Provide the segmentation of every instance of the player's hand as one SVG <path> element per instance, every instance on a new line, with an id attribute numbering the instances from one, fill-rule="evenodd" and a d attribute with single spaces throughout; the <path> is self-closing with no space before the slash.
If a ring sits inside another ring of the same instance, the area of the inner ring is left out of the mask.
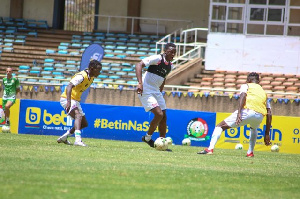
<path id="1" fill-rule="evenodd" d="M 66 113 L 68 114 L 70 110 L 71 106 L 71 102 L 67 102 L 65 109 Z"/>
<path id="2" fill-rule="evenodd" d="M 241 113 L 238 113 L 237 116 L 236 120 L 236 124 L 237 126 L 241 123 L 242 119 Z"/>
<path id="3" fill-rule="evenodd" d="M 143 84 L 141 83 L 139 83 L 137 87 L 137 93 L 142 95 L 143 89 Z"/>
<path id="4" fill-rule="evenodd" d="M 272 145 L 271 144 L 270 139 L 270 135 L 268 134 L 264 136 L 264 141 L 266 146 Z"/>

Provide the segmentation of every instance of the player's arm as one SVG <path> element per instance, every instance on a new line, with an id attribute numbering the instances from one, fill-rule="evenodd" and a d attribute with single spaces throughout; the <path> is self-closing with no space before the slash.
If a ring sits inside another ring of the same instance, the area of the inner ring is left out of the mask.
<path id="1" fill-rule="evenodd" d="M 160 87 L 160 92 L 162 92 L 166 81 L 166 80 L 165 78 L 161 86 Z"/>
<path id="2" fill-rule="evenodd" d="M 142 74 L 142 68 L 146 66 L 145 65 L 143 61 L 142 61 L 136 64 L 136 76 L 138 81 L 137 92 L 138 94 L 142 94 L 143 90 Z"/>
<path id="3" fill-rule="evenodd" d="M 73 88 L 78 85 L 84 81 L 84 77 L 81 75 L 80 74 L 76 75 L 76 76 L 72 78 L 70 82 L 66 88 L 66 92 L 67 100 L 66 108 L 65 108 L 67 113 L 69 113 L 70 110 L 72 97 L 71 98 L 72 90 Z"/>
<path id="4" fill-rule="evenodd" d="M 271 126 L 272 120 L 272 115 L 271 108 L 267 108 L 266 123 L 266 127 L 264 139 L 265 145 L 267 146 L 271 144 L 270 141 L 270 136 L 269 134 Z"/>
<path id="5" fill-rule="evenodd" d="M 20 84 L 19 79 L 16 79 L 16 93 L 17 95 L 20 91 Z"/>
<path id="6" fill-rule="evenodd" d="M 247 93 L 248 89 L 248 85 L 247 84 L 243 84 L 240 89 L 240 97 L 238 111 L 236 122 L 237 125 L 239 125 L 242 120 L 242 109 L 244 108 L 246 101 Z"/>
<path id="7" fill-rule="evenodd" d="M 71 82 L 70 82 L 66 88 L 66 92 L 67 100 L 66 108 L 65 109 L 68 114 L 71 106 L 71 96 L 72 90 L 75 85 Z"/>
<path id="8" fill-rule="evenodd" d="M 245 104 L 247 95 L 246 93 L 242 92 L 240 95 L 240 99 L 239 104 L 237 117 L 236 121 L 236 125 L 239 125 L 242 120 L 242 110 Z"/>

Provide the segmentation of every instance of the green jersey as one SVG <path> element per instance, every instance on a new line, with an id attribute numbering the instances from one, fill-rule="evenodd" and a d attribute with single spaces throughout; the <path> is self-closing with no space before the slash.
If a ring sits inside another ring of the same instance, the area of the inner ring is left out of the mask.
<path id="1" fill-rule="evenodd" d="M 17 78 L 13 77 L 9 79 L 6 77 L 4 78 L 3 79 L 3 83 L 5 88 L 4 89 L 3 99 L 15 99 L 16 97 L 16 92 L 17 90 L 20 86 L 19 80 Z"/>

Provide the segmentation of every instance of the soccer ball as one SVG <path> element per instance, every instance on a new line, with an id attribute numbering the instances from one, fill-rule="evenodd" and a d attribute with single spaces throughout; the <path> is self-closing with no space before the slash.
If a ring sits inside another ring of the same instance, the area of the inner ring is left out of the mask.
<path id="1" fill-rule="evenodd" d="M 164 151 L 164 150 L 168 149 L 168 143 L 166 139 L 167 138 L 162 137 L 158 137 L 155 141 L 154 144 L 154 148 L 160 151 Z"/>
<path id="2" fill-rule="evenodd" d="M 4 125 L 3 127 L 2 125 L 2 132 L 5 133 L 10 133 L 10 126 L 8 126 Z"/>
<path id="3" fill-rule="evenodd" d="M 191 144 L 191 140 L 188 138 L 186 138 L 182 140 L 182 145 L 186 146 L 190 146 Z"/>
<path id="4" fill-rule="evenodd" d="M 242 150 L 243 149 L 243 145 L 239 143 L 240 144 L 236 144 L 235 149 Z"/>
<path id="5" fill-rule="evenodd" d="M 168 145 L 172 145 L 173 141 L 171 137 L 166 137 L 166 138 Z"/>
<path id="6" fill-rule="evenodd" d="M 279 146 L 278 145 L 274 145 L 271 147 L 271 151 L 274 152 L 279 152 Z"/>

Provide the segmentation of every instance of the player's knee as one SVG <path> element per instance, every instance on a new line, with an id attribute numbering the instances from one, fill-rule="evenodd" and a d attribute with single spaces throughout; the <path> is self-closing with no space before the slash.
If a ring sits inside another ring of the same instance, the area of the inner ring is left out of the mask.
<path id="1" fill-rule="evenodd" d="M 164 116 L 163 112 L 156 112 L 155 115 L 156 118 L 160 120 L 161 120 L 165 117 Z"/>

